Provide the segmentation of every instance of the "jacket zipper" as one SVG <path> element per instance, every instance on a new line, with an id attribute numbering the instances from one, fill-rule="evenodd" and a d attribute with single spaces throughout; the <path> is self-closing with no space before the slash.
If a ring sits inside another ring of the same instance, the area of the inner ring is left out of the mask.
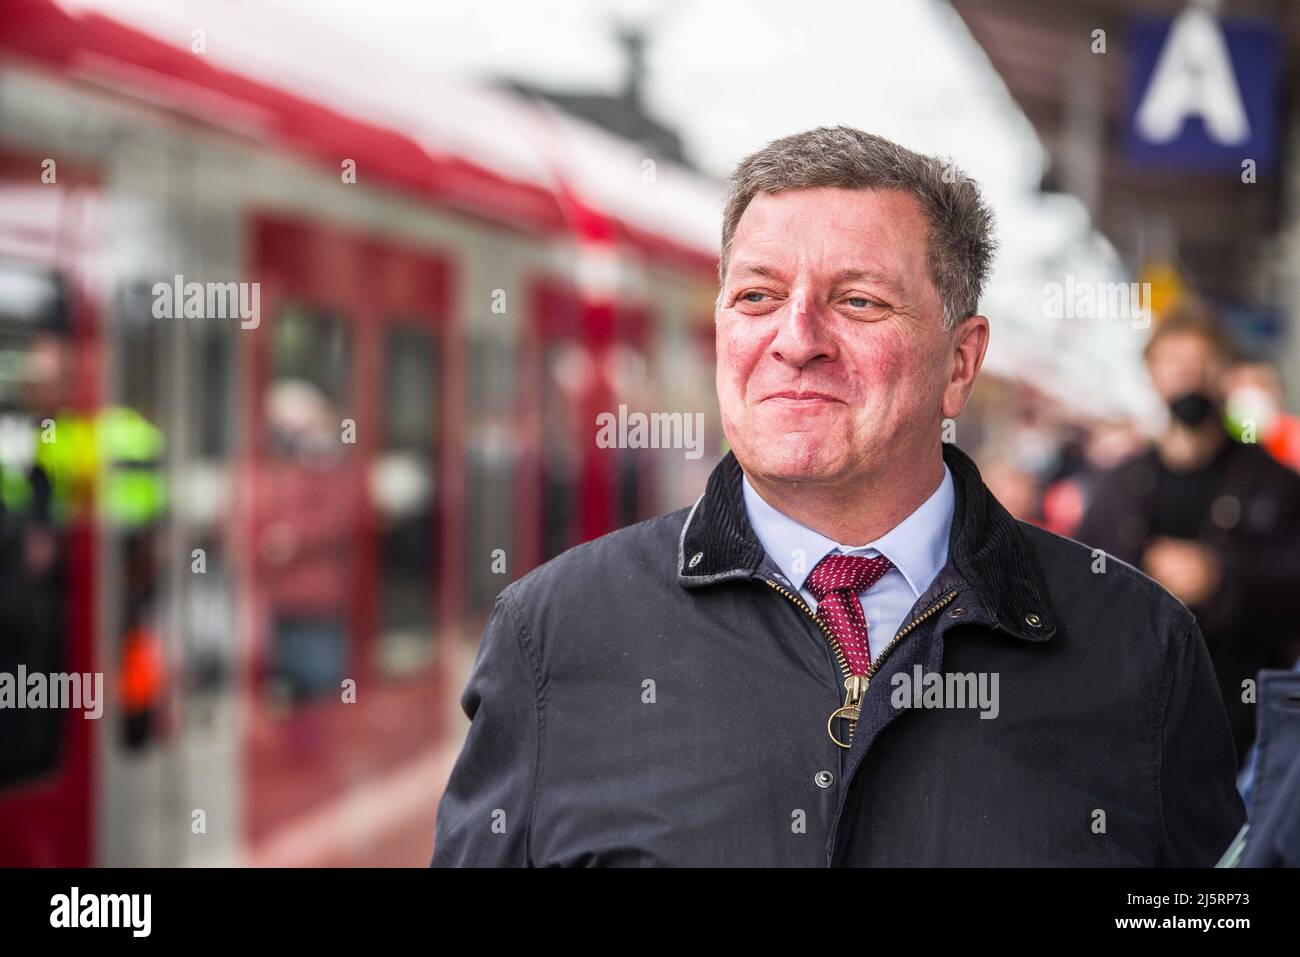
<path id="1" fill-rule="evenodd" d="M 835 743 L 843 748 L 851 747 L 857 721 L 860 716 L 860 704 L 871 680 L 877 672 L 881 664 L 898 643 L 918 625 L 952 601 L 959 589 L 954 587 L 925 609 L 921 614 L 898 630 L 893 639 L 874 657 L 865 675 L 854 675 L 838 641 L 826 626 L 800 597 L 771 579 L 765 579 L 767 584 L 801 608 L 818 626 L 830 642 L 845 678 L 845 704 L 832 712 L 827 723 L 828 734 Z M 837 716 L 849 721 L 849 733 L 848 744 L 835 737 L 833 725 Z"/>

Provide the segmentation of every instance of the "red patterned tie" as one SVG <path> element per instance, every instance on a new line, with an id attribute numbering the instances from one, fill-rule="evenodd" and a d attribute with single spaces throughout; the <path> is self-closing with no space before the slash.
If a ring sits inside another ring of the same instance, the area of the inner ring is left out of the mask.
<path id="1" fill-rule="evenodd" d="M 804 583 L 818 602 L 817 615 L 828 627 L 840 645 L 854 675 L 865 675 L 871 664 L 867 624 L 858 593 L 872 587 L 893 565 L 885 556 L 867 557 L 831 553 L 825 556 L 814 568 Z"/>

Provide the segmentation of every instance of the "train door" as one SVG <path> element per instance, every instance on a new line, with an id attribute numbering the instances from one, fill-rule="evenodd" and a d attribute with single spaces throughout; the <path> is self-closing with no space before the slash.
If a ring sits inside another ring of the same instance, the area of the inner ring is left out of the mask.
<path id="1" fill-rule="evenodd" d="M 60 163 L 55 181 L 43 180 L 41 159 L 0 153 L 0 675 L 7 698 L 0 712 L 0 866 L 86 866 L 94 860 L 94 750 L 103 714 L 103 680 L 96 717 L 88 708 L 53 707 L 56 701 L 32 697 L 34 677 L 45 683 L 54 675 L 93 677 L 104 670 L 94 651 L 95 576 L 94 461 L 86 440 L 100 402 L 99 317 L 87 272 L 97 244 L 100 193 L 94 179 Z"/>
<path id="2" fill-rule="evenodd" d="M 244 569 L 254 611 L 255 649 L 248 670 L 250 729 L 246 758 L 248 837 L 254 862 L 273 864 L 363 863 L 391 834 L 352 834 L 327 822 L 344 820 L 358 794 L 434 746 L 443 729 L 437 701 L 443 682 L 437 637 L 446 612 L 439 585 L 445 545 L 442 348 L 448 290 L 442 262 L 382 241 L 303 222 L 263 217 L 255 226 L 254 259 L 264 290 L 264 320 L 252 342 L 253 389 L 247 406 L 249 481 L 245 486 L 249 561 Z M 432 839 L 431 806 L 427 820 L 387 822 Z"/>

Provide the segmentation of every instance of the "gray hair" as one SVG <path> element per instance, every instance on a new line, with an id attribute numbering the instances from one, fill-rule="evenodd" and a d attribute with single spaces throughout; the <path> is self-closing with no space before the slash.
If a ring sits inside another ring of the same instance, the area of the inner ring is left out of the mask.
<path id="1" fill-rule="evenodd" d="M 951 333 L 963 318 L 976 314 L 997 244 L 992 234 L 993 218 L 974 181 L 949 162 L 912 151 L 879 136 L 846 126 L 816 128 L 777 139 L 743 159 L 729 178 L 729 190 L 723 220 L 721 257 L 719 263 L 720 305 L 735 232 L 744 211 L 758 192 L 827 187 L 900 191 L 916 198 L 930 225 L 927 241 L 928 274 L 942 301 L 944 331 Z"/>

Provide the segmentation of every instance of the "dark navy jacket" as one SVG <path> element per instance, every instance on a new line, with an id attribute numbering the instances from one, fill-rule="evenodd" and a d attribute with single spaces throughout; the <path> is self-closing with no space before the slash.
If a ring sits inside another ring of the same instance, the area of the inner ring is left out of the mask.
<path id="1" fill-rule="evenodd" d="M 943 446 L 957 491 L 948 563 L 912 611 L 870 682 L 847 750 L 828 736 L 828 717 L 845 699 L 844 679 L 825 632 L 784 590 L 745 516 L 739 463 L 728 452 L 695 505 L 576 546 L 505 588 L 496 603 L 461 700 L 471 726 L 438 809 L 433 866 L 1213 866 L 1245 818 L 1234 782 L 1237 761 L 1223 703 L 1197 622 L 1185 606 L 1143 573 L 1104 554 L 1013 519 L 990 494 L 971 459 L 953 445 Z M 900 679 L 931 673 L 997 676 L 997 711 L 968 707 L 900 707 Z"/>

